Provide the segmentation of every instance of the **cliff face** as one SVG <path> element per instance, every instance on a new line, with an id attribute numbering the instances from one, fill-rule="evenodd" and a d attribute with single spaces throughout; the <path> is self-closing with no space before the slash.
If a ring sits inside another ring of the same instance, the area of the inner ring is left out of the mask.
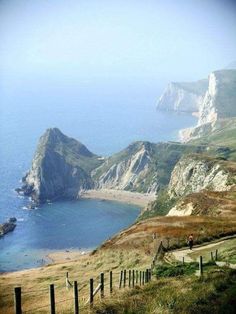
<path id="1" fill-rule="evenodd" d="M 189 129 L 182 130 L 180 134 L 181 140 L 186 142 L 193 139 L 199 138 L 205 132 L 206 128 L 214 130 L 214 126 L 217 121 L 221 119 L 230 118 L 236 116 L 236 70 L 222 70 L 213 72 L 209 75 L 209 79 L 208 88 L 203 100 L 199 108 L 199 118 L 197 126 Z"/>
<path id="2" fill-rule="evenodd" d="M 22 190 L 25 195 L 31 196 L 34 201 L 39 202 L 43 202 L 47 200 L 52 200 L 60 198 L 76 198 L 81 190 L 93 187 L 93 182 L 90 175 L 90 171 L 101 163 L 98 157 L 90 152 L 85 146 L 77 141 L 62 134 L 58 129 L 54 128 L 55 129 L 48 129 L 42 137 L 40 138 L 36 153 L 30 170 L 23 179 L 23 185 Z"/>
<path id="3" fill-rule="evenodd" d="M 136 142 L 131 145 L 121 152 L 110 157 L 97 169 L 93 171 L 93 178 L 96 183 L 97 188 L 115 189 L 137 191 L 145 184 L 148 178 L 149 183 L 146 188 L 145 192 L 151 193 L 151 192 L 155 193 L 158 185 L 155 179 L 155 173 L 153 173 L 151 178 L 147 176 L 153 159 L 153 146 L 156 145 L 146 142 Z"/>
<path id="4" fill-rule="evenodd" d="M 197 82 L 185 83 L 170 83 L 158 101 L 157 106 L 157 110 L 173 111 L 184 112 L 198 112 L 204 97 L 204 95 L 207 89 L 207 80 L 202 80 Z"/>
<path id="5" fill-rule="evenodd" d="M 182 155 L 188 153 L 201 152 L 203 148 L 196 146 L 180 145 L 177 143 L 160 143 L 156 144 L 148 142 L 135 142 L 122 151 L 106 159 L 103 164 L 92 172 L 92 177 L 95 183 L 96 188 L 116 189 L 134 191 L 144 193 L 155 193 L 168 184 L 172 170 Z"/>
<path id="6" fill-rule="evenodd" d="M 181 197 L 187 195 L 191 193 L 195 193 L 201 191 L 205 189 L 216 191 L 226 191 L 230 189 L 236 182 L 236 169 L 235 165 L 231 166 L 230 162 L 214 159 L 209 157 L 205 157 L 201 155 L 189 155 L 182 158 L 176 165 L 172 173 L 168 189 L 168 193 L 171 198 L 176 197 Z"/>
<path id="7" fill-rule="evenodd" d="M 205 96 L 202 104 L 200 108 L 200 114 L 199 118 L 198 125 L 201 125 L 210 122 L 214 122 L 220 118 L 225 118 L 232 117 L 236 116 L 236 70 L 223 70 L 219 71 L 216 71 L 210 74 L 209 78 L 209 82 L 208 89 Z"/>

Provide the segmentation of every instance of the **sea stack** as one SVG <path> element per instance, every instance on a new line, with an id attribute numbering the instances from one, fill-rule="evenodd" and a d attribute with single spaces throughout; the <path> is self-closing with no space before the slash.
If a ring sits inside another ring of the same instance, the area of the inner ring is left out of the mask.
<path id="1" fill-rule="evenodd" d="M 93 169 L 99 166 L 101 162 L 99 157 L 91 152 L 82 144 L 78 141 L 65 135 L 57 128 L 49 128 L 40 138 L 31 168 L 27 174 L 22 179 L 23 184 L 22 188 L 17 190 L 27 196 L 30 196 L 35 203 L 43 203 L 48 200 L 52 201 L 58 199 L 74 199 L 78 197 L 81 190 L 93 188 L 93 183 L 90 174 Z"/>

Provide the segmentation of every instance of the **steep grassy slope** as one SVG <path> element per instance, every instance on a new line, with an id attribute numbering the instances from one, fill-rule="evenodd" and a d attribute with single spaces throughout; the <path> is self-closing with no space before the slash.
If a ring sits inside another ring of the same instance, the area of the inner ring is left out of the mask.
<path id="1" fill-rule="evenodd" d="M 234 161 L 236 161 L 236 118 L 232 118 L 228 119 L 221 119 L 217 121 L 214 125 L 213 129 L 211 129 L 203 135 L 198 139 L 190 141 L 189 143 L 199 145 L 209 145 L 208 152 L 209 155 L 212 155 L 216 153 L 217 156 Z"/>
<path id="2" fill-rule="evenodd" d="M 236 286 L 236 272 L 231 270 L 226 269 L 219 271 L 213 265 L 208 267 L 205 277 L 201 279 L 197 278 L 192 274 L 184 274 L 174 275 L 177 268 L 182 269 L 188 268 L 188 266 L 175 265 L 171 266 L 167 266 L 170 276 L 165 278 L 163 268 L 160 269 L 156 280 L 142 288 L 137 287 L 134 289 L 125 292 L 120 296 L 115 299 L 108 299 L 103 301 L 100 305 L 96 306 L 93 313 L 100 314 L 110 313 L 115 314 L 125 314 L 129 313 L 136 314 L 170 313 L 197 314 L 203 313 L 208 314 L 214 313 L 219 314 L 223 313 L 228 314 L 234 314 L 236 304 L 235 300 Z"/>

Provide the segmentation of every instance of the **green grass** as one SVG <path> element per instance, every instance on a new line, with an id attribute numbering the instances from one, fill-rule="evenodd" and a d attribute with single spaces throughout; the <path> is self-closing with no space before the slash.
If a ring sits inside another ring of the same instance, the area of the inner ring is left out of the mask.
<path id="1" fill-rule="evenodd" d="M 177 199 L 172 198 L 171 200 L 169 197 L 166 190 L 162 190 L 158 195 L 156 200 L 149 205 L 149 210 L 148 210 L 144 212 L 138 217 L 138 221 L 149 218 L 157 216 L 165 216 L 174 205 L 176 204 L 177 200 Z"/>
<path id="2" fill-rule="evenodd" d="M 226 269 L 219 271 L 213 269 L 200 279 L 194 275 L 171 277 L 165 277 L 153 281 L 142 288 L 138 287 L 134 289 L 126 291 L 122 294 L 117 296 L 112 299 L 108 299 L 103 302 L 94 308 L 94 313 L 99 314 L 129 314 L 174 313 L 186 314 L 215 313 L 213 314 L 227 313 L 229 314 L 234 313 L 236 301 L 235 297 L 236 285 L 236 272 Z"/>
<path id="3" fill-rule="evenodd" d="M 153 273 L 156 277 L 157 279 L 161 277 L 174 277 L 186 275 L 193 275 L 198 269 L 198 263 L 194 262 L 193 263 L 183 264 L 172 265 L 166 264 L 157 266 L 154 270 Z"/>

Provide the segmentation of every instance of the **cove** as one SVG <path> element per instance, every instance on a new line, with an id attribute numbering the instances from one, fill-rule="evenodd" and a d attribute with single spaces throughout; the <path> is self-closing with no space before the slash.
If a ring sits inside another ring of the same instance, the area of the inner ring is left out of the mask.
<path id="1" fill-rule="evenodd" d="M 89 200 L 69 201 L 62 201 L 54 203 L 42 205 L 40 208 L 32 210 L 19 210 L 17 218 L 17 226 L 14 231 L 0 238 L 0 272 L 13 271 L 41 266 L 46 263 L 50 262 L 45 255 L 54 250 L 76 249 L 85 250 L 91 250 L 116 233 L 125 228 L 134 222 L 140 212 L 140 208 L 135 205 L 112 201 L 95 200 L 87 199 Z"/>

